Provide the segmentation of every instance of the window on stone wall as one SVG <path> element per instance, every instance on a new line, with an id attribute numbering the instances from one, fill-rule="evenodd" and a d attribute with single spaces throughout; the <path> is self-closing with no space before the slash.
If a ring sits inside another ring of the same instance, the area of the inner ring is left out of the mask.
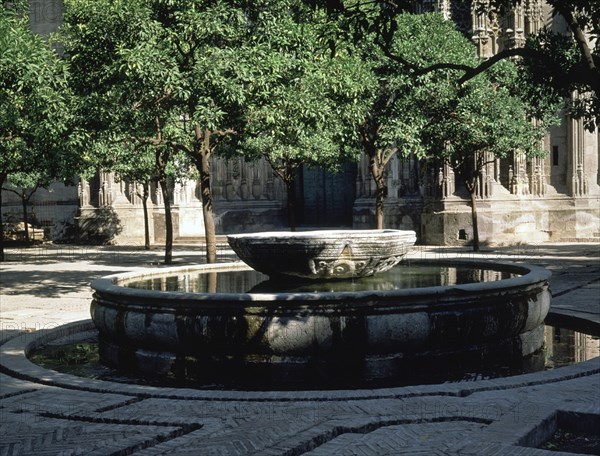
<path id="1" fill-rule="evenodd" d="M 553 146 L 552 149 L 552 166 L 558 166 L 559 164 L 559 147 L 557 146 Z"/>

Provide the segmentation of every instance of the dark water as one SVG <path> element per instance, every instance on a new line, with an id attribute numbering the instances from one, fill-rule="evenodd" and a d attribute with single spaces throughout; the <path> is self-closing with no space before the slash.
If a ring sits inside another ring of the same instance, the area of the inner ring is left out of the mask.
<path id="1" fill-rule="evenodd" d="M 545 326 L 545 346 L 534 354 L 522 359 L 508 361 L 501 357 L 492 360 L 489 356 L 463 365 L 452 363 L 451 367 L 446 366 L 438 372 L 413 372 L 410 377 L 403 375 L 402 379 L 388 380 L 383 386 L 396 386 L 456 382 L 464 382 L 517 375 L 532 372 L 552 369 L 570 365 L 600 356 L 600 337 L 556 326 Z M 207 384 L 191 379 L 167 377 L 153 378 L 143 377 L 128 373 L 121 372 L 116 369 L 102 365 L 99 359 L 98 341 L 96 335 L 88 333 L 87 337 L 74 343 L 47 345 L 36 350 L 30 354 L 30 359 L 43 367 L 65 373 L 78 376 L 125 383 L 170 387 L 181 387 L 201 389 L 271 389 L 269 385 L 247 387 L 216 384 Z M 341 385 L 338 387 L 358 389 L 375 385 Z M 318 385 L 310 385 L 308 389 L 320 389 Z M 291 389 L 274 387 L 272 389 Z M 328 389 L 336 388 L 330 385 Z"/>
<path id="2" fill-rule="evenodd" d="M 120 285 L 133 288 L 161 291 L 190 292 L 235 293 L 302 292 L 352 292 L 396 290 L 410 288 L 456 285 L 501 280 L 516 276 L 515 274 L 495 270 L 464 267 L 449 267 L 400 264 L 389 270 L 373 276 L 352 280 L 314 281 L 299 281 L 275 279 L 269 280 L 268 276 L 254 270 L 168 275 L 142 280 L 136 280 L 120 283 Z"/>

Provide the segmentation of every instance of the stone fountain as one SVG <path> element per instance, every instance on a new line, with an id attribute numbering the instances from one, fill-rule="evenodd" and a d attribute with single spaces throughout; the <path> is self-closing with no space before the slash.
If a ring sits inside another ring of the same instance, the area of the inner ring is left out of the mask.
<path id="1" fill-rule="evenodd" d="M 550 307 L 549 271 L 532 265 L 482 261 L 410 260 L 410 266 L 397 265 L 415 241 L 415 233 L 395 230 L 373 231 L 331 230 L 290 233 L 263 233 L 229 236 L 229 242 L 238 255 L 260 273 L 240 262 L 158 269 L 106 277 L 93 281 L 94 297 L 90 313 L 99 333 L 101 359 L 106 363 L 145 374 L 199 379 L 202 384 L 262 387 L 281 385 L 318 387 L 368 385 L 399 379 L 415 369 L 460 362 L 466 358 L 479 359 L 496 352 L 521 357 L 534 353 L 543 345 L 543 321 Z M 402 278 L 421 268 L 442 270 L 435 282 L 422 282 L 420 272 L 402 286 Z M 474 278 L 467 280 L 449 280 L 450 275 Z"/>
<path id="2" fill-rule="evenodd" d="M 299 232 L 267 232 L 248 234 L 228 235 L 228 242 L 237 255 L 252 268 L 274 278 L 295 278 L 316 280 L 349 279 L 370 276 L 379 272 L 387 271 L 398 263 L 408 253 L 408 249 L 417 241 L 415 231 L 389 230 L 322 230 Z"/>

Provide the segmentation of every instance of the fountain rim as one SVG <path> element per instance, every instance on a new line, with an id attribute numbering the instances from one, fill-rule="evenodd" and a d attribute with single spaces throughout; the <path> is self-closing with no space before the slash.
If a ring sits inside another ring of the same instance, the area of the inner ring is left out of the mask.
<path id="1" fill-rule="evenodd" d="M 250 239 L 254 238 L 258 240 L 271 239 L 286 240 L 311 239 L 326 240 L 332 238 L 338 239 L 340 235 L 350 236 L 353 238 L 363 238 L 361 237 L 372 238 L 373 233 L 378 235 L 379 240 L 386 240 L 390 237 L 396 237 L 399 235 L 403 235 L 417 238 L 415 232 L 410 230 L 384 229 L 364 229 L 360 230 L 350 229 L 329 229 L 317 230 L 295 231 L 269 231 L 250 233 L 228 234 L 226 238 L 239 239 Z"/>
<path id="2" fill-rule="evenodd" d="M 475 259 L 411 259 L 402 261 L 412 264 L 469 267 L 486 269 L 502 272 L 510 272 L 523 275 L 516 277 L 494 281 L 454 285 L 410 288 L 391 290 L 378 290 L 351 292 L 319 292 L 227 293 L 185 292 L 150 290 L 127 287 L 119 283 L 136 278 L 144 279 L 178 273 L 197 272 L 207 272 L 252 271 L 253 269 L 241 261 L 235 262 L 193 265 L 142 270 L 113 274 L 96 279 L 91 282 L 91 287 L 96 293 L 114 295 L 124 298 L 163 298 L 169 300 L 174 306 L 183 305 L 195 302 L 199 304 L 220 301 L 234 302 L 234 304 L 259 302 L 264 305 L 272 304 L 314 301 L 325 303 L 331 303 L 370 298 L 388 299 L 405 297 L 416 298 L 435 295 L 460 295 L 472 293 L 496 293 L 538 284 L 549 279 L 553 273 L 543 267 L 526 263 L 516 263 L 504 261 L 494 261 Z"/>

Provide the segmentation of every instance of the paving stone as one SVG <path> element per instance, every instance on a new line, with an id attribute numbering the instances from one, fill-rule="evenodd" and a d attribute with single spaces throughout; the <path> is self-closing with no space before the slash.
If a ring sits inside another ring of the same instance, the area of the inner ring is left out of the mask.
<path id="1" fill-rule="evenodd" d="M 38 371 L 31 370 L 31 380 L 23 380 L 4 371 L 0 375 L 0 456 L 17 454 L 54 455 L 98 454 L 173 455 L 278 455 L 287 454 L 334 455 L 510 455 L 514 454 L 556 456 L 562 454 L 515 445 L 517 441 L 558 410 L 600 414 L 600 358 L 577 366 L 517 377 L 474 382 L 351 391 L 259 392 L 201 391 L 153 388 L 143 389 L 105 382 L 106 392 L 95 391 L 90 380 L 76 379 L 70 386 L 55 382 L 52 386 L 35 380 Z M 66 262 L 57 257 L 48 262 L 52 249 L 36 260 L 27 257 L 3 265 L 0 277 L 0 344 L 26 333 L 34 341 L 37 331 L 87 317 L 90 297 L 89 280 L 100 275 L 143 267 L 134 263 L 132 255 L 110 256 L 114 264 L 96 252 L 92 255 L 73 249 Z M 502 248 L 478 256 L 466 250 L 419 247 L 412 257 L 459 256 L 466 258 L 492 257 L 541 264 L 554 270 L 551 285 L 556 296 L 553 302 L 558 311 L 600 322 L 600 252 L 596 245 L 565 244 L 536 246 L 532 249 Z M 198 260 L 198 251 L 177 253 L 184 259 Z M 32 284 L 32 273 L 40 280 Z M 59 377 L 47 376 L 47 383 Z"/>

